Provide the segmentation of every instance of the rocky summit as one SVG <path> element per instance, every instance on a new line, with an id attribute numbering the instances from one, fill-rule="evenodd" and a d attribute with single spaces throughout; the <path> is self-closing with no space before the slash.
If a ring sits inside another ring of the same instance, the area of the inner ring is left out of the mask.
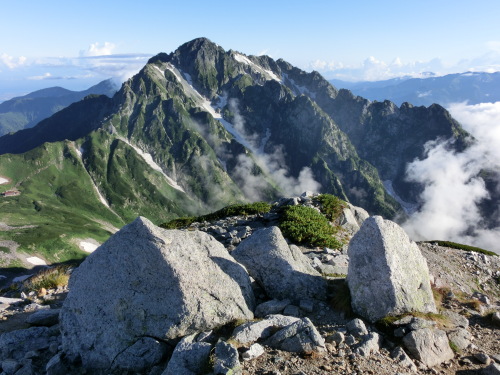
<path id="1" fill-rule="evenodd" d="M 249 214 L 249 207 L 239 207 L 245 214 L 233 212 L 229 217 L 214 213 L 211 220 L 185 222 L 183 229 L 163 229 L 140 217 L 116 233 L 76 268 L 67 270 L 71 273 L 68 287 L 53 289 L 40 288 L 36 283 L 49 269 L 5 290 L 1 302 L 0 365 L 4 374 L 274 374 L 348 374 L 375 373 L 385 375 L 421 373 L 459 374 L 496 373 L 500 363 L 500 317 L 500 257 L 441 247 L 432 243 L 413 244 L 398 225 L 376 216 L 359 221 L 357 232 L 354 227 L 356 207 L 342 204 L 334 216 L 329 215 L 330 225 L 339 226 L 335 235 L 344 239 L 337 249 L 294 243 L 293 236 L 284 237 L 283 212 L 297 208 L 323 213 L 331 200 L 309 193 L 279 200 L 262 212 Z M 347 263 L 347 275 L 322 272 L 339 256 Z"/>

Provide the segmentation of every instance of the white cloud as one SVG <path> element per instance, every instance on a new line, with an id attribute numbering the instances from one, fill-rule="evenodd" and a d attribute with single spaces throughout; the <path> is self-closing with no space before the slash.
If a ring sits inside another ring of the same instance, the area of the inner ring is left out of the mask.
<path id="1" fill-rule="evenodd" d="M 97 42 L 90 45 L 87 50 L 81 50 L 80 52 L 80 56 L 102 56 L 111 55 L 113 50 L 116 48 L 115 44 L 109 42 L 105 42 L 102 44 Z"/>
<path id="2" fill-rule="evenodd" d="M 27 77 L 28 80 L 41 80 L 54 79 L 54 78 L 51 73 L 48 72 L 42 75 L 34 76 Z"/>
<path id="3" fill-rule="evenodd" d="M 500 253 L 500 228 L 485 228 L 479 210 L 478 203 L 489 196 L 484 182 L 478 175 L 481 170 L 486 169 L 500 171 L 500 102 L 474 105 L 463 103 L 453 104 L 448 108 L 451 113 L 478 141 L 462 153 L 451 152 L 448 141 L 429 142 L 426 146 L 428 156 L 423 160 L 416 160 L 408 165 L 407 175 L 410 180 L 423 183 L 425 187 L 421 197 L 423 203 L 421 209 L 410 217 L 403 226 L 413 239 L 439 240 L 449 240 L 486 248 Z"/>
<path id="4" fill-rule="evenodd" d="M 23 56 L 17 57 L 10 56 L 3 52 L 0 56 L 0 62 L 2 63 L 10 69 L 13 69 L 25 64 L 27 59 Z"/>

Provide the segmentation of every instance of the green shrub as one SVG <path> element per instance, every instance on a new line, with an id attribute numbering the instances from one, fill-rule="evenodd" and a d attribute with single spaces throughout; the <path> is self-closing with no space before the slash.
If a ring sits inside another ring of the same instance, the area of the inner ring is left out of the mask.
<path id="1" fill-rule="evenodd" d="M 321 212 L 326 216 L 328 220 L 332 222 L 336 222 L 340 217 L 343 211 L 343 209 L 348 207 L 347 203 L 335 196 L 330 194 L 320 194 L 317 198 L 321 205 Z"/>
<path id="2" fill-rule="evenodd" d="M 175 219 L 170 221 L 166 223 L 160 224 L 160 227 L 167 229 L 177 229 L 187 227 L 196 221 L 196 217 L 180 217 L 182 218 Z"/>
<path id="3" fill-rule="evenodd" d="M 333 236 L 337 233 L 337 229 L 331 226 L 328 220 L 321 213 L 317 212 L 314 208 L 302 206 L 288 206 L 283 209 L 279 226 L 284 236 L 294 243 L 303 244 L 314 246 L 334 248 L 338 248 L 342 246 L 342 242 Z"/>

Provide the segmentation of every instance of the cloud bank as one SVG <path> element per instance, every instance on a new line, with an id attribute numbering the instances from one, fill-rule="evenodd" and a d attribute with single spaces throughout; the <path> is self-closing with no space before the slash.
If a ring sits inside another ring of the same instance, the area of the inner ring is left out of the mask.
<path id="1" fill-rule="evenodd" d="M 477 142 L 463 153 L 456 153 L 450 150 L 448 141 L 435 141 L 426 143 L 426 159 L 411 162 L 407 168 L 407 178 L 412 181 L 423 183 L 425 188 L 421 196 L 422 206 L 403 226 L 414 240 L 448 240 L 480 247 L 500 253 L 500 228 L 487 228 L 481 215 L 478 204 L 489 196 L 484 180 L 479 176 L 480 171 L 487 169 L 500 172 L 500 102 L 471 105 L 464 103 L 451 104 L 448 110 L 462 124 L 464 128 L 476 138 Z M 496 209 L 496 215 L 500 215 L 500 210 Z"/>

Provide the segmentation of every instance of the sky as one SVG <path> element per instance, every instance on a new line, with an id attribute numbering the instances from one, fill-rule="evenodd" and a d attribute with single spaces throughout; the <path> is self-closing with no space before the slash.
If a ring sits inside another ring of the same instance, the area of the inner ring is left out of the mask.
<path id="1" fill-rule="evenodd" d="M 439 75 L 470 70 L 483 71 L 500 71 L 500 0 L 477 0 L 473 2 L 461 0 L 422 0 L 416 3 L 390 0 L 339 1 L 335 0 L 288 1 L 167 1 L 145 0 L 140 2 L 120 0 L 73 2 L 54 0 L 43 2 L 31 0 L 10 1 L 0 0 L 0 101 L 45 87 L 60 86 L 74 90 L 82 90 L 107 78 L 123 81 L 139 71 L 150 57 L 160 52 L 171 52 L 184 43 L 198 37 L 207 37 L 227 50 L 231 49 L 254 55 L 266 54 L 276 59 L 281 58 L 307 71 L 317 70 L 326 77 L 353 81 L 386 79 L 404 75 L 417 75 L 430 71 Z"/>

